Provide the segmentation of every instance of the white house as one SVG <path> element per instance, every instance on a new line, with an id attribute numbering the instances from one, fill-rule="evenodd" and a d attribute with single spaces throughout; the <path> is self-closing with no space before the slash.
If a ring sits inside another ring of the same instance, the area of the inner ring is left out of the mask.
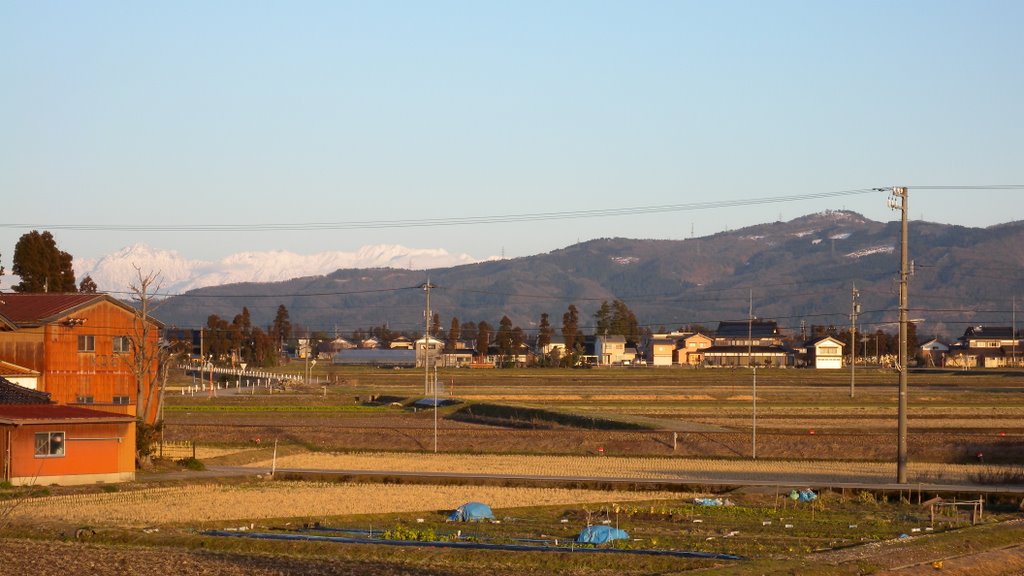
<path id="1" fill-rule="evenodd" d="M 414 341 L 414 347 L 416 351 L 416 367 L 423 367 L 425 358 L 429 360 L 431 366 L 438 366 L 440 358 L 443 352 L 445 345 L 444 341 L 438 339 L 433 337 L 422 337 Z"/>
<path id="2" fill-rule="evenodd" d="M 594 354 L 597 358 L 600 365 L 606 365 L 621 364 L 624 360 L 632 361 L 635 357 L 635 351 L 632 356 L 627 356 L 626 351 L 626 341 L 624 336 L 618 335 L 612 335 L 610 336 L 596 336 Z"/>
<path id="3" fill-rule="evenodd" d="M 933 339 L 919 346 L 920 354 L 925 363 L 925 366 L 934 367 L 943 365 L 943 360 L 949 352 L 949 347 L 937 339 Z"/>
<path id="4" fill-rule="evenodd" d="M 813 364 L 816 369 L 841 369 L 843 366 L 843 355 L 844 343 L 833 337 L 827 336 L 814 342 L 809 350 L 813 356 Z"/>

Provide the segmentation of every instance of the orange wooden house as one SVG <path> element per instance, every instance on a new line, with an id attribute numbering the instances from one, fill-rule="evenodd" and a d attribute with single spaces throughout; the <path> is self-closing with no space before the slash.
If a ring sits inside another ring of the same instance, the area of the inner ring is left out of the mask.
<path id="1" fill-rule="evenodd" d="M 26 389 L 0 377 L 0 480 L 16 485 L 76 484 L 129 481 L 134 479 L 135 463 L 135 417 L 78 407 L 52 404 L 47 393 Z"/>
<path id="2" fill-rule="evenodd" d="M 133 342 L 141 341 L 140 319 L 135 309 L 105 294 L 73 293 L 1 293 L 0 298 L 0 359 L 39 373 L 37 389 L 49 393 L 53 401 L 65 405 L 78 406 L 135 417 L 139 406 L 148 405 L 146 421 L 153 422 L 156 418 L 158 400 L 154 391 L 143 389 L 143 401 L 139 402 L 133 365 L 135 354 Z M 146 346 L 155 353 L 161 323 L 150 318 Z M 148 368 L 149 375 L 145 382 L 155 382 L 157 367 L 155 360 Z"/>

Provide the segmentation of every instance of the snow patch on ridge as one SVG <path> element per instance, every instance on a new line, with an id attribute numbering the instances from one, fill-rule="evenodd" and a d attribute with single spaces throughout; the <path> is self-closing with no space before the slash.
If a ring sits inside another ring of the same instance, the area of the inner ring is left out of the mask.
<path id="1" fill-rule="evenodd" d="M 611 260 L 615 263 L 621 265 L 626 265 L 634 263 L 639 262 L 640 258 L 632 256 L 627 257 L 611 257 Z"/>
<path id="2" fill-rule="evenodd" d="M 893 253 L 895 248 L 892 246 L 876 246 L 862 249 L 845 255 L 846 257 L 856 259 L 875 254 L 881 254 L 883 253 L 888 254 Z"/>

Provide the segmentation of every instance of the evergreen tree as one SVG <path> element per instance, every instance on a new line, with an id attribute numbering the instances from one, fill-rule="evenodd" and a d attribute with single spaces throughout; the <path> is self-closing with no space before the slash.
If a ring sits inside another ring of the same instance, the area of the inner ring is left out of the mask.
<path id="1" fill-rule="evenodd" d="M 289 314 L 287 309 L 282 303 L 278 308 L 271 328 L 269 336 L 277 343 L 278 349 L 283 348 L 285 342 L 291 339 L 292 335 L 292 326 L 289 318 Z"/>
<path id="2" fill-rule="evenodd" d="M 636 343 L 639 342 L 639 324 L 635 315 L 623 301 L 617 299 L 612 303 L 611 334 L 623 335 L 627 341 Z"/>
<path id="3" fill-rule="evenodd" d="M 253 331 L 250 312 L 247 307 L 243 307 L 242 313 L 234 317 L 231 328 L 231 337 L 233 349 L 237 351 L 239 361 L 253 363 L 255 360 L 255 354 L 252 335 Z"/>
<path id="4" fill-rule="evenodd" d="M 549 315 L 546 313 L 542 313 L 540 319 L 538 336 L 537 341 L 537 345 L 538 349 L 542 349 L 551 343 L 552 331 L 549 320 Z"/>
<path id="5" fill-rule="evenodd" d="M 565 343 L 564 363 L 570 364 L 574 363 L 579 351 L 582 347 L 582 341 L 579 334 L 579 312 L 573 303 L 563 315 L 562 333 Z"/>
<path id="6" fill-rule="evenodd" d="M 82 280 L 79 285 L 78 291 L 81 293 L 95 293 L 98 291 L 98 287 L 94 280 L 87 274 Z"/>
<path id="7" fill-rule="evenodd" d="M 523 347 L 526 342 L 526 336 L 524 331 L 520 326 L 515 326 L 512 330 L 512 343 L 513 351 L 517 352 Z"/>
<path id="8" fill-rule="evenodd" d="M 447 336 L 445 347 L 446 351 L 452 351 L 456 349 L 457 343 L 461 335 L 461 328 L 457 317 L 453 317 L 450 326 Z"/>
<path id="9" fill-rule="evenodd" d="M 254 327 L 252 333 L 252 348 L 253 352 L 252 361 L 257 366 L 267 368 L 277 366 L 277 344 L 271 336 L 258 327 Z"/>
<path id="10" fill-rule="evenodd" d="M 438 337 L 442 334 L 441 319 L 439 313 L 434 313 L 431 320 L 430 335 Z"/>
<path id="11" fill-rule="evenodd" d="M 466 322 L 461 325 L 461 335 L 462 339 L 475 345 L 477 339 L 478 333 L 477 325 L 473 322 Z"/>
<path id="12" fill-rule="evenodd" d="M 21 282 L 11 288 L 17 292 L 75 292 L 76 288 L 71 255 L 59 249 L 50 231 L 39 232 L 34 230 L 21 236 L 14 251 L 12 272 L 21 277 Z"/>
<path id="13" fill-rule="evenodd" d="M 509 356 L 513 354 L 513 344 L 512 323 L 508 316 L 503 316 L 499 323 L 499 327 L 496 336 L 495 342 L 497 346 L 498 350 L 502 357 L 502 363 L 504 364 Z"/>
<path id="14" fill-rule="evenodd" d="M 208 355 L 212 355 L 215 361 L 228 354 L 230 348 L 229 331 L 230 327 L 227 321 L 214 314 L 208 317 L 205 342 L 206 350 L 203 352 Z"/>
<path id="15" fill-rule="evenodd" d="M 594 316 L 596 320 L 595 335 L 622 335 L 630 342 L 639 342 L 639 325 L 635 315 L 623 301 L 616 299 L 610 304 L 605 300 Z"/>
<path id="16" fill-rule="evenodd" d="M 477 336 L 476 337 L 476 349 L 479 354 L 483 356 L 487 355 L 491 337 L 491 326 L 485 321 L 481 321 L 476 327 Z"/>
<path id="17" fill-rule="evenodd" d="M 611 332 L 613 323 L 613 317 L 612 307 L 607 301 L 603 301 L 599 309 L 594 315 L 596 321 L 594 335 L 601 335 L 605 336 L 613 334 L 615 332 Z"/>

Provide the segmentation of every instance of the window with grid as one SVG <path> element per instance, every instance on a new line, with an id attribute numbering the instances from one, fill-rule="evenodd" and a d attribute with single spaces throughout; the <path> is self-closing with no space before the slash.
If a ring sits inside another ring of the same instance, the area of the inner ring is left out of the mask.
<path id="1" fill-rule="evenodd" d="M 95 352 L 95 336 L 91 335 L 79 335 L 77 339 L 78 343 L 78 352 Z"/>
<path id="2" fill-rule="evenodd" d="M 35 434 L 35 457 L 63 457 L 65 453 L 65 433 L 62 431 L 58 432 L 43 432 Z"/>
<path id="3" fill-rule="evenodd" d="M 130 352 L 131 348 L 131 339 L 127 336 L 115 336 L 113 339 L 113 353 L 126 353 Z"/>
<path id="4" fill-rule="evenodd" d="M 113 396 L 113 404 L 118 405 L 126 405 L 130 404 L 130 396 Z"/>

